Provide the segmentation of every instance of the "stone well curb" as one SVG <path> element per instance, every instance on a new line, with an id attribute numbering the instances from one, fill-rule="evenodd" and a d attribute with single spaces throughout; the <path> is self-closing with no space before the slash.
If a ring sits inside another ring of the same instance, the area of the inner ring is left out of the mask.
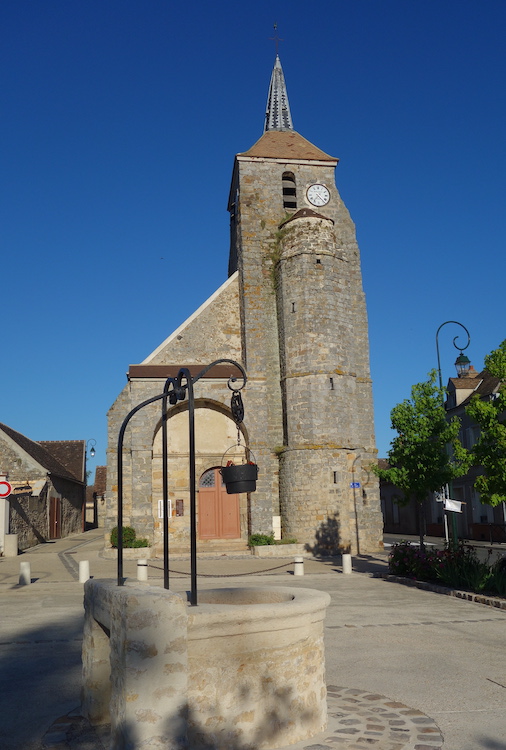
<path id="1" fill-rule="evenodd" d="M 427 582 L 389 574 L 382 574 L 378 577 L 381 577 L 388 581 L 418 588 L 424 590 L 446 595 L 482 604 L 496 608 L 506 610 L 506 599 L 502 599 L 457 589 L 450 588 Z"/>

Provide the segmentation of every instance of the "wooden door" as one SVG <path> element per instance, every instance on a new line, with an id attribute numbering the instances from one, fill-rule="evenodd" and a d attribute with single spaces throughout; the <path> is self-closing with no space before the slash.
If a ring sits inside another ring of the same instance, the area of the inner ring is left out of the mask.
<path id="1" fill-rule="evenodd" d="M 228 495 L 218 468 L 208 469 L 201 477 L 199 484 L 199 502 L 198 525 L 200 539 L 236 539 L 240 537 L 239 495 Z"/>
<path id="2" fill-rule="evenodd" d="M 61 539 L 61 499 L 58 497 L 50 497 L 49 529 L 49 533 L 50 539 Z"/>

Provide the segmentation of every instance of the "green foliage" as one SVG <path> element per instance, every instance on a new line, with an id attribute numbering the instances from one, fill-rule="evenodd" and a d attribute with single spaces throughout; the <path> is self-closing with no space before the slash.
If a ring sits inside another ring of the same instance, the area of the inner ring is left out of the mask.
<path id="1" fill-rule="evenodd" d="M 147 538 L 137 538 L 135 539 L 134 539 L 130 546 L 130 547 L 135 548 L 142 548 L 150 546 L 149 541 Z"/>
<path id="2" fill-rule="evenodd" d="M 506 339 L 498 348 L 485 357 L 485 366 L 488 372 L 502 381 L 494 400 L 483 401 L 477 393 L 473 397 L 465 412 L 480 426 L 480 436 L 472 450 L 472 461 L 473 465 L 482 467 L 484 473 L 477 477 L 474 486 L 479 493 L 481 502 L 494 506 L 506 500 Z"/>
<path id="3" fill-rule="evenodd" d="M 422 504 L 430 492 L 437 491 L 453 479 L 466 473 L 470 464 L 468 452 L 463 448 L 458 438 L 460 420 L 456 417 L 447 422 L 444 404 L 444 390 L 436 386 L 436 371 L 430 371 L 428 381 L 414 385 L 411 390 L 411 399 L 406 399 L 392 409 L 391 416 L 391 426 L 398 433 L 392 442 L 388 457 L 391 468 L 387 469 L 372 468 L 381 479 L 394 483 L 402 491 L 403 496 L 398 503 L 405 506 L 412 499 Z"/>
<path id="4" fill-rule="evenodd" d="M 258 533 L 249 536 L 249 546 L 258 546 L 271 545 L 275 543 L 273 534 L 269 535 Z"/>
<path id="5" fill-rule="evenodd" d="M 435 549 L 424 549 L 416 547 L 408 542 L 403 542 L 393 547 L 389 556 L 389 572 L 395 575 L 412 578 L 418 580 L 438 583 L 454 588 L 458 588 L 472 591 L 476 593 L 484 593 L 506 597 L 506 567 L 503 559 L 498 561 L 493 565 L 486 561 L 482 561 L 478 558 L 474 549 L 460 544 L 456 547 L 447 547 L 443 550 Z"/>
<path id="6" fill-rule="evenodd" d="M 149 541 L 144 538 L 137 539 L 135 529 L 125 525 L 122 530 L 123 548 L 134 548 L 149 547 Z M 118 544 L 118 528 L 114 527 L 111 532 L 110 536 L 110 540 L 112 547 L 117 548 Z"/>

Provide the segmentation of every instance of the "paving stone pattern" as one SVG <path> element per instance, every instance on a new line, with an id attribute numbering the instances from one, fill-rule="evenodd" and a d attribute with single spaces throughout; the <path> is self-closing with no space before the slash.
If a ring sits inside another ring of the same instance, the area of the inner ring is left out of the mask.
<path id="1" fill-rule="evenodd" d="M 377 750 L 436 750 L 443 746 L 443 737 L 436 723 L 422 712 L 378 694 L 346 687 L 328 686 L 328 727 L 326 731 L 306 742 L 298 743 L 285 750 L 334 750 L 341 748 L 345 750 L 363 750 L 368 747 Z M 76 712 L 56 720 L 43 739 L 42 750 L 106 750 L 108 726 L 94 728 Z"/>

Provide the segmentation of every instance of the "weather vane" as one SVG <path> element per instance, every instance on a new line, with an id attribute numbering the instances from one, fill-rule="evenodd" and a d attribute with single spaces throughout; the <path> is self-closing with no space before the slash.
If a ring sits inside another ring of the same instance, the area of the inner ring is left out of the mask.
<path id="1" fill-rule="evenodd" d="M 276 55 L 278 55 L 279 47 L 279 42 L 284 41 L 283 39 L 279 38 L 278 34 L 277 33 L 277 24 L 276 21 L 273 25 L 275 36 L 268 39 L 275 41 L 276 51 Z"/>

